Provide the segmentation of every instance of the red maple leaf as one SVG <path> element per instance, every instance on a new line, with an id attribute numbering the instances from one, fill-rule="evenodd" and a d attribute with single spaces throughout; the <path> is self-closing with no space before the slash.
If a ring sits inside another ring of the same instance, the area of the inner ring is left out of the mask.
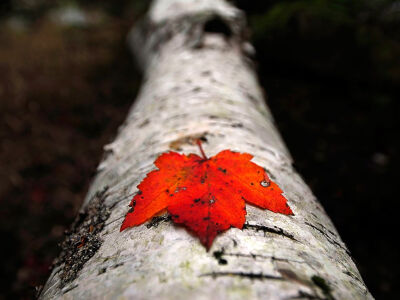
<path id="1" fill-rule="evenodd" d="M 217 234 L 222 232 L 232 227 L 243 228 L 246 213 L 245 202 L 278 213 L 293 215 L 279 186 L 270 180 L 264 169 L 251 161 L 253 155 L 225 150 L 210 158 L 206 157 L 199 141 L 197 142 L 203 157 L 194 154 L 185 155 L 174 152 L 165 153 L 159 156 L 154 163 L 160 169 L 151 171 L 147 176 L 138 186 L 139 191 L 133 198 L 130 204 L 131 208 L 122 224 L 120 230 L 139 225 L 166 209 L 171 215 L 174 222 L 185 226 L 199 237 L 200 241 L 208 250 Z"/>

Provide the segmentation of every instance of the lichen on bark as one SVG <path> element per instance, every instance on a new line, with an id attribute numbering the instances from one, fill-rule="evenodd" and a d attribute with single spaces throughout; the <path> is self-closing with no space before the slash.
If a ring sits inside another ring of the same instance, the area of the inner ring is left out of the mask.
<path id="1" fill-rule="evenodd" d="M 94 255 L 101 246 L 102 240 L 99 236 L 110 214 L 110 210 L 104 203 L 104 199 L 107 192 L 107 186 L 102 190 L 97 192 L 86 207 L 80 212 L 71 226 L 70 229 L 65 232 L 65 240 L 60 244 L 61 252 L 59 256 L 53 263 L 53 267 L 59 267 L 60 289 L 64 288 L 65 285 L 74 280 L 87 261 Z"/>

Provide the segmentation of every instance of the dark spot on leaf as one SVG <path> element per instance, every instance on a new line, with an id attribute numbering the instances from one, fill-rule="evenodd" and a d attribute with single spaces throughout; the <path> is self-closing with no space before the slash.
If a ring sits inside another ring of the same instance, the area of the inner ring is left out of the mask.
<path id="1" fill-rule="evenodd" d="M 225 171 L 227 170 L 220 167 L 218 167 L 218 170 L 225 174 L 226 174 L 227 171 Z"/>

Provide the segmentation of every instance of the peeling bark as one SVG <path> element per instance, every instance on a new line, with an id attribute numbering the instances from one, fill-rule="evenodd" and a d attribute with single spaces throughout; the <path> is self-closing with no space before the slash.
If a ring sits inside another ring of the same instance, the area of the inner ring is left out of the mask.
<path id="1" fill-rule="evenodd" d="M 83 214 L 101 192 L 101 207 L 106 207 L 110 214 L 108 218 L 96 218 L 102 222 L 99 230 L 94 233 L 89 225 L 83 233 L 89 236 L 96 234 L 96 241 L 101 241 L 98 249 L 76 272 L 75 276 L 65 280 L 65 262 L 58 263 L 40 295 L 41 299 L 63 298 L 68 299 L 344 299 L 372 299 L 347 249 L 329 218 L 302 179 L 292 167 L 292 159 L 275 127 L 273 119 L 266 105 L 251 62 L 252 47 L 246 40 L 244 14 L 223 0 L 158 0 L 153 3 L 147 17 L 129 36 L 129 43 L 144 73 L 143 86 L 114 142 L 105 146 L 106 155 L 98 168 L 98 172 L 82 208 Z M 159 154 L 172 149 L 183 153 L 198 152 L 190 140 L 201 137 L 207 140 L 203 145 L 209 157 L 224 149 L 250 153 L 254 155 L 253 161 L 267 169 L 270 176 L 283 190 L 295 215 L 291 217 L 266 211 L 247 205 L 247 222 L 242 230 L 233 228 L 218 236 L 209 252 L 183 228 L 174 225 L 168 216 L 161 216 L 143 225 L 120 233 L 119 229 L 137 185 L 154 166 L 153 161 Z M 78 252 L 85 246 L 83 239 L 73 251 Z"/>

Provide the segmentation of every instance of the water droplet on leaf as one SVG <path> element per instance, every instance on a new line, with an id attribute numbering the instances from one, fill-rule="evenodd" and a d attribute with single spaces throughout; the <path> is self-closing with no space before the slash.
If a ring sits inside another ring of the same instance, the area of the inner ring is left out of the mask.
<path id="1" fill-rule="evenodd" d="M 260 182 L 260 185 L 264 187 L 269 187 L 270 186 L 270 182 L 265 180 L 264 180 Z"/>

